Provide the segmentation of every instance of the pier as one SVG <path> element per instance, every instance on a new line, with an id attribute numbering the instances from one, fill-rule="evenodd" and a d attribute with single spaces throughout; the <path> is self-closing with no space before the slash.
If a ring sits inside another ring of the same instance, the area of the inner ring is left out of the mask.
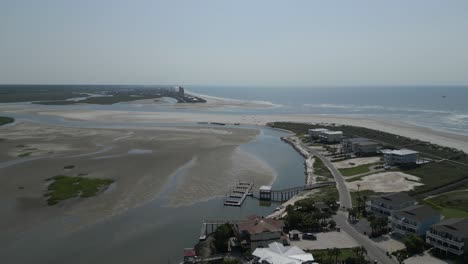
<path id="1" fill-rule="evenodd" d="M 227 196 L 224 202 L 225 207 L 226 206 L 242 206 L 243 203 L 248 195 L 250 194 L 253 187 L 253 183 L 251 182 L 239 182 Z"/>
<path id="2" fill-rule="evenodd" d="M 259 191 L 258 195 L 255 193 L 254 197 L 260 200 L 273 201 L 280 202 L 284 202 L 290 199 L 301 192 L 307 190 L 311 190 L 328 186 L 337 184 L 334 182 L 322 182 L 320 183 L 312 184 L 285 189 L 279 190 L 272 190 L 270 186 L 262 186 Z"/>

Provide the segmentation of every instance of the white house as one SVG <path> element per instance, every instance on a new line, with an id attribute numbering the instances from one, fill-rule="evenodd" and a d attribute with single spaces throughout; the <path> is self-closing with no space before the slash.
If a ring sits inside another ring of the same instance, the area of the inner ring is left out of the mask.
<path id="1" fill-rule="evenodd" d="M 315 262 L 312 254 L 304 252 L 304 251 L 296 246 L 284 246 L 277 242 L 269 244 L 267 248 L 258 248 L 251 254 L 257 258 L 255 263 L 281 264 L 313 264 L 317 262 Z"/>
<path id="2" fill-rule="evenodd" d="M 390 150 L 386 149 L 382 150 L 383 156 L 384 154 L 384 159 L 387 164 L 394 164 L 399 165 L 412 164 L 416 164 L 418 158 L 419 152 L 407 149 L 394 150 Z"/>
<path id="3" fill-rule="evenodd" d="M 315 129 L 309 129 L 308 131 L 309 135 L 313 138 L 319 138 L 320 134 L 323 132 L 328 131 L 328 129 L 322 128 L 317 128 Z"/>

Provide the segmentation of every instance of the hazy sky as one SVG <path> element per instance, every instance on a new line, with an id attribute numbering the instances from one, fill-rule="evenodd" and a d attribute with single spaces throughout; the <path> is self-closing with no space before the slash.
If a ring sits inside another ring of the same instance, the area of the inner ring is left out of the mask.
<path id="1" fill-rule="evenodd" d="M 180 84 L 259 85 L 365 85 L 422 84 L 468 84 L 468 0 L 424 0 L 312 1 L 253 1 L 192 0 L 180 1 L 66 0 L 51 1 L 47 0 L 0 0 L 0 83 L 55 83 Z"/>

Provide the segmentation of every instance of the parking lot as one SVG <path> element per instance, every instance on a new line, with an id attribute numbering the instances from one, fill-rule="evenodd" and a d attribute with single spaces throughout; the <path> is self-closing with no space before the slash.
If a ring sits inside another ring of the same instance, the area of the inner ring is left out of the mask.
<path id="1" fill-rule="evenodd" d="M 350 248 L 360 246 L 354 239 L 344 232 L 326 232 L 322 233 L 314 233 L 318 240 L 308 240 L 290 241 L 291 245 L 297 246 L 305 250 L 308 249 L 313 250 L 317 249 L 338 248 Z"/>

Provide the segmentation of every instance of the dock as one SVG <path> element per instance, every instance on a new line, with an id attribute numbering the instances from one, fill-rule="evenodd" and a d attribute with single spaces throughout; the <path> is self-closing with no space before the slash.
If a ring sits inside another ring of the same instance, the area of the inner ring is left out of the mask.
<path id="1" fill-rule="evenodd" d="M 226 197 L 224 204 L 226 206 L 236 206 L 240 207 L 243 203 L 248 195 L 250 195 L 253 187 L 253 183 L 251 182 L 239 182 L 233 189 Z"/>

